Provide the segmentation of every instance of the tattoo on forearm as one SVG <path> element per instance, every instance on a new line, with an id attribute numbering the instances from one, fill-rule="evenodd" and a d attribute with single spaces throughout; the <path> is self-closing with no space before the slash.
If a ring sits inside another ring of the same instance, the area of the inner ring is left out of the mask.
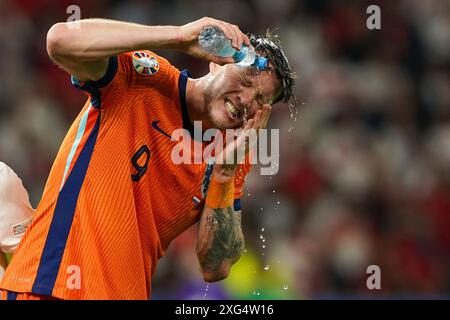
<path id="1" fill-rule="evenodd" d="M 204 271 L 213 272 L 218 270 L 225 259 L 236 259 L 242 252 L 244 245 L 243 237 L 240 225 L 240 215 L 235 212 L 231 206 L 227 208 L 219 209 L 215 209 L 213 216 L 207 218 L 208 227 L 213 228 L 214 233 L 212 243 L 201 262 L 202 268 Z"/>
<path id="2" fill-rule="evenodd" d="M 215 216 L 208 216 L 207 219 L 207 224 L 208 228 L 212 229 L 215 226 L 213 225 L 218 223 L 217 222 L 215 218 L 213 217 Z"/>

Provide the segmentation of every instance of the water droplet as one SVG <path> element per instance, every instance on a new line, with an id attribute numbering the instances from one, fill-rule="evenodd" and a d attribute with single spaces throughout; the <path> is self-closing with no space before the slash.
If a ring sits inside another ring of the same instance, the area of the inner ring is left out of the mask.
<path id="1" fill-rule="evenodd" d="M 273 193 L 276 193 L 276 190 L 274 188 Z"/>
<path id="2" fill-rule="evenodd" d="M 262 245 L 262 248 L 265 249 L 267 247 L 264 245 Z"/>
<path id="3" fill-rule="evenodd" d="M 288 285 L 285 284 L 283 287 L 284 290 L 287 290 L 288 289 Z"/>
<path id="4" fill-rule="evenodd" d="M 280 203 L 280 201 L 277 201 L 278 206 Z"/>
<path id="5" fill-rule="evenodd" d="M 251 195 L 251 193 L 248 193 L 249 198 Z"/>
<path id="6" fill-rule="evenodd" d="M 262 239 L 263 244 L 266 240 L 267 239 Z"/>
<path id="7" fill-rule="evenodd" d="M 258 291 L 257 293 L 258 297 L 260 294 Z"/>
<path id="8" fill-rule="evenodd" d="M 265 228 L 263 228 L 265 227 L 261 228 L 261 232 L 264 232 Z"/>
<path id="9" fill-rule="evenodd" d="M 271 266 L 267 265 L 264 267 L 264 271 L 265 269 L 266 271 L 270 269 L 270 267 Z"/>
<path id="10" fill-rule="evenodd" d="M 264 239 L 263 235 L 261 233 L 260 235 L 260 239 Z"/>

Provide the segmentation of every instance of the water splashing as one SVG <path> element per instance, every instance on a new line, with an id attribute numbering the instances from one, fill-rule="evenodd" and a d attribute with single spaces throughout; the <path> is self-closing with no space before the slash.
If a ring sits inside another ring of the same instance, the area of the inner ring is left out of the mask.
<path id="1" fill-rule="evenodd" d="M 270 265 L 266 265 L 264 268 L 265 271 L 268 271 L 270 269 Z"/>

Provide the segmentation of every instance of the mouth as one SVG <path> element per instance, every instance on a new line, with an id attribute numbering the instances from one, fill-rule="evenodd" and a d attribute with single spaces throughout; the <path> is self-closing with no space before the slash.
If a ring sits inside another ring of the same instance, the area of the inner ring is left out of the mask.
<path id="1" fill-rule="evenodd" d="M 229 114 L 231 118 L 236 119 L 241 119 L 243 114 L 242 113 L 230 100 L 226 99 L 225 100 L 225 107 Z"/>

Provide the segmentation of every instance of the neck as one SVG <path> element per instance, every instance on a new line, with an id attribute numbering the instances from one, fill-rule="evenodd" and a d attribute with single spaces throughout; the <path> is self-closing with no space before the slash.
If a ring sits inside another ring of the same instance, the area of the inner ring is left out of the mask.
<path id="1" fill-rule="evenodd" d="M 207 106 L 203 92 L 206 76 L 198 79 L 194 79 L 188 78 L 187 82 L 186 93 L 186 101 L 188 114 L 191 124 L 194 124 L 194 121 L 201 121 L 203 130 L 206 130 L 214 127 L 210 120 Z"/>

